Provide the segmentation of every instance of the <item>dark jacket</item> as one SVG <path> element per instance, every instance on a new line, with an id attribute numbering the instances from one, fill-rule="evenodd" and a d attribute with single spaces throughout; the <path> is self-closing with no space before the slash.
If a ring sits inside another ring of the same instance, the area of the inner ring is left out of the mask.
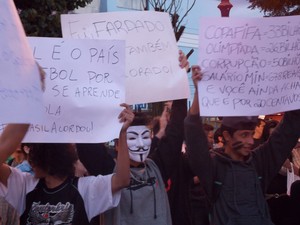
<path id="1" fill-rule="evenodd" d="M 267 142 L 255 149 L 248 159 L 243 162 L 233 160 L 223 153 L 216 153 L 214 157 L 210 157 L 206 136 L 202 128 L 202 123 L 199 116 L 188 116 L 185 121 L 185 133 L 189 162 L 194 173 L 199 177 L 210 200 L 212 207 L 212 225 L 267 225 L 272 224 L 269 214 L 267 205 L 263 194 L 268 186 L 273 177 L 277 174 L 281 166 L 287 158 L 295 145 L 300 134 L 300 110 L 296 111 L 286 112 L 282 120 Z"/>
<path id="2" fill-rule="evenodd" d="M 181 156 L 181 152 L 184 135 L 184 119 L 187 113 L 187 99 L 182 99 L 180 100 L 173 100 L 172 111 L 170 116 L 170 120 L 166 128 L 165 135 L 158 143 L 156 149 L 151 149 L 151 153 L 149 156 L 156 164 L 160 170 L 162 176 L 165 182 L 171 177 L 174 172 L 174 168 L 178 168 L 178 162 Z"/>
<path id="3" fill-rule="evenodd" d="M 191 215 L 189 199 L 189 188 L 190 182 L 193 176 L 186 159 L 181 151 L 184 138 L 184 119 L 187 113 L 187 100 L 185 99 L 173 101 L 172 110 L 170 121 L 166 129 L 166 136 L 160 140 L 157 147 L 150 156 L 155 162 L 159 168 L 162 176 L 166 185 L 167 185 L 169 179 L 170 188 L 168 191 L 168 195 L 173 225 L 191 225 Z"/>

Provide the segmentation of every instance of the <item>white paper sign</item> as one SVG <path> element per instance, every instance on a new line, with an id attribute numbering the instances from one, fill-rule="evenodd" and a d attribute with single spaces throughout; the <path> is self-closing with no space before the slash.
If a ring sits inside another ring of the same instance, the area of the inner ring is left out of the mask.
<path id="1" fill-rule="evenodd" d="M 42 113 L 42 94 L 38 68 L 32 56 L 32 52 L 29 46 L 21 23 L 14 4 L 12 0 L 0 0 L 0 63 L 1 72 L 0 79 L 0 106 L 1 104 L 0 117 L 2 123 L 17 123 L 41 121 Z"/>
<path id="2" fill-rule="evenodd" d="M 199 48 L 199 64 L 204 72 L 204 76 L 201 82 L 199 82 L 199 99 L 201 114 L 203 116 L 231 116 L 238 115 L 242 116 L 251 115 L 271 114 L 300 108 L 300 16 L 293 16 L 291 17 L 259 18 L 202 18 L 200 22 Z"/>
<path id="3" fill-rule="evenodd" d="M 121 39 L 126 40 L 126 103 L 131 104 L 146 103 L 177 99 L 186 98 L 189 96 L 189 89 L 187 76 L 185 70 L 180 69 L 178 59 L 178 48 L 176 44 L 175 36 L 171 25 L 168 13 L 150 12 L 131 12 L 116 12 L 104 13 L 82 14 L 70 14 L 61 16 L 62 29 L 64 37 L 84 39 L 84 38 L 95 39 Z"/>
<path id="4" fill-rule="evenodd" d="M 32 124 L 24 141 L 27 142 L 59 142 L 82 143 L 105 142 L 118 137 L 121 126 L 118 120 L 118 116 L 122 109 L 119 105 L 125 101 L 125 41 L 86 40 L 78 40 L 55 38 L 28 38 L 36 59 L 46 72 L 46 90 L 44 94 L 44 106 L 46 119 L 41 123 Z"/>

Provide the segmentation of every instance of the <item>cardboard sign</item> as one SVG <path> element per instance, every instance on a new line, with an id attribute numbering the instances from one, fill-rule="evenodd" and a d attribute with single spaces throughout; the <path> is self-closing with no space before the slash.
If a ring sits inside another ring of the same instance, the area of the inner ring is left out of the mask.
<path id="1" fill-rule="evenodd" d="M 42 123 L 35 123 L 30 126 L 29 131 L 24 141 L 29 142 L 91 143 L 106 142 L 118 137 L 121 125 L 118 120 L 118 116 L 122 109 L 119 105 L 125 101 L 125 41 L 85 40 L 78 40 L 55 38 L 36 38 L 30 37 L 29 41 L 32 48 L 35 58 L 44 69 L 46 73 L 46 90 L 43 94 L 45 119 Z"/>
<path id="2" fill-rule="evenodd" d="M 1 70 L 0 81 L 0 102 L 1 108 L 0 113 L 1 123 L 27 123 L 41 121 L 42 119 L 42 92 L 38 68 L 33 56 L 25 35 L 22 25 L 13 2 L 12 0 L 0 0 L 0 51 L 0 66 Z"/>
<path id="3" fill-rule="evenodd" d="M 203 116 L 232 116 L 236 115 L 241 116 L 271 114 L 300 108 L 300 16 L 292 16 L 290 17 L 258 18 L 201 18 L 200 24 L 199 45 L 199 64 L 204 74 L 202 81 L 199 82 L 199 99 L 201 114 Z"/>
<path id="4" fill-rule="evenodd" d="M 153 12 L 139 12 L 131 11 L 127 12 L 93 13 L 91 14 L 74 14 L 62 15 L 61 18 L 63 37 L 81 39 L 117 39 L 126 40 L 126 103 L 130 104 L 134 104 L 155 102 L 185 98 L 189 97 L 189 89 L 187 76 L 185 70 L 179 67 L 178 56 L 178 49 L 175 38 L 174 32 L 171 26 L 169 15 L 167 13 Z"/>

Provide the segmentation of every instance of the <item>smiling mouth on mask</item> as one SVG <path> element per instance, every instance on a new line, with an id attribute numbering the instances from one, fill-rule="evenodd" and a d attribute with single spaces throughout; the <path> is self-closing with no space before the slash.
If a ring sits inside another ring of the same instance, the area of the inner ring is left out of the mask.
<path id="1" fill-rule="evenodd" d="M 145 152 L 149 150 L 149 148 L 145 149 L 146 148 L 140 148 L 136 150 L 128 149 L 133 153 L 138 153 Z"/>

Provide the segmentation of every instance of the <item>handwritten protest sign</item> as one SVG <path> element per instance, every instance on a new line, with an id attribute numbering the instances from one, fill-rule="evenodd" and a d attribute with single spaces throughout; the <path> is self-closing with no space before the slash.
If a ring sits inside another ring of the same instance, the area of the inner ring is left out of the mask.
<path id="1" fill-rule="evenodd" d="M 14 4 L 12 0 L 0 0 L 0 51 L 0 66 L 1 70 L 0 81 L 0 103 L 1 107 L 0 114 L 1 122 L 6 123 L 17 123 L 41 121 L 42 117 L 42 94 L 38 68 L 32 55 L 32 52 L 29 46 L 21 23 Z"/>
<path id="2" fill-rule="evenodd" d="M 41 123 L 32 124 L 26 137 L 24 142 L 66 142 L 89 143 L 110 141 L 118 136 L 121 126 L 118 120 L 118 116 L 122 109 L 119 104 L 125 101 L 125 41 L 85 40 L 78 40 L 55 38 L 28 38 L 33 51 L 34 56 L 46 73 L 46 89 L 44 96 L 45 120 Z"/>
<path id="3" fill-rule="evenodd" d="M 96 39 L 119 39 L 126 40 L 126 103 L 131 104 L 146 103 L 185 98 L 189 97 L 189 89 L 187 76 L 185 71 L 179 67 L 178 56 L 178 49 L 168 13 L 154 12 L 131 12 L 117 12 L 103 13 L 62 15 L 61 20 L 63 33 L 63 37 L 85 39 L 83 38 Z"/>
<path id="4" fill-rule="evenodd" d="M 272 114 L 278 112 L 287 111 L 300 108 L 300 16 L 293 16 L 291 17 L 261 18 L 246 19 L 240 18 L 202 18 L 200 24 L 199 45 L 200 43 L 199 56 L 199 63 L 204 73 L 203 79 L 199 84 L 199 99 L 201 115 L 206 116 L 254 115 L 267 114 Z"/>

